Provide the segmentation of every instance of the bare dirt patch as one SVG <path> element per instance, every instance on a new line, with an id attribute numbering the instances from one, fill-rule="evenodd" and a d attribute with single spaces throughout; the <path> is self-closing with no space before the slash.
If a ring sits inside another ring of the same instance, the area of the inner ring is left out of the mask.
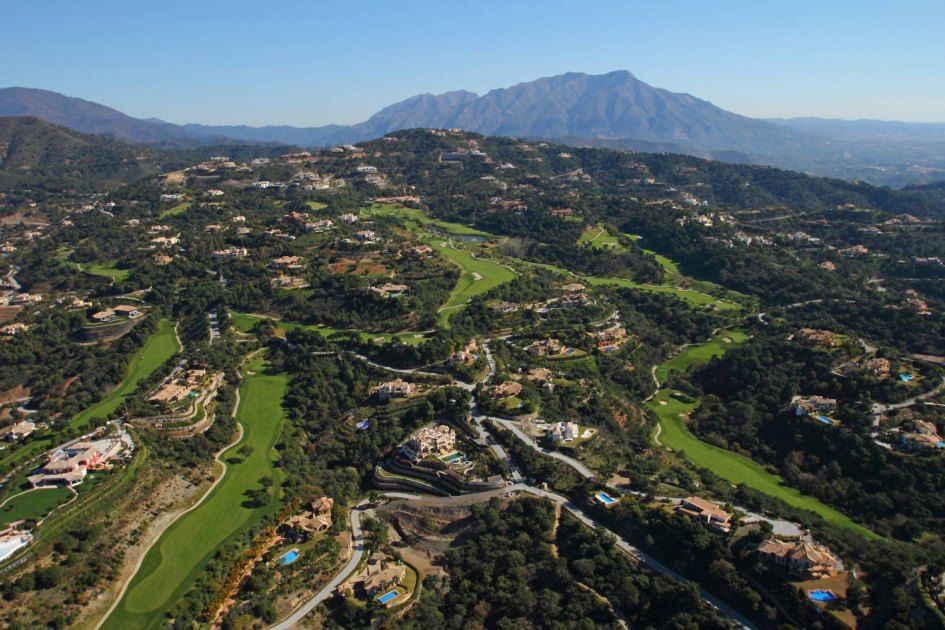
<path id="1" fill-rule="evenodd" d="M 15 319 L 18 314 L 23 308 L 20 306 L 2 306 L 0 309 L 0 324 L 6 323 Z"/>

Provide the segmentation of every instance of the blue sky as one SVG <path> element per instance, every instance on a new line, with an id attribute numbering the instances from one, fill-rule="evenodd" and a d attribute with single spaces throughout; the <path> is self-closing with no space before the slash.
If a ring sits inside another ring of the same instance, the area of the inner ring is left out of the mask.
<path id="1" fill-rule="evenodd" d="M 599 73 L 625 68 L 653 86 L 689 93 L 740 114 L 763 117 L 790 116 L 945 121 L 945 0 L 881 1 L 864 0 L 728 1 L 502 1 L 258 1 L 10 0 L 0 10 L 5 26 L 0 43 L 0 85 L 44 88 L 106 104 L 136 117 L 158 117 L 175 123 L 312 125 L 360 122 L 384 106 L 419 93 L 467 89 L 478 93 L 568 71 Z"/>

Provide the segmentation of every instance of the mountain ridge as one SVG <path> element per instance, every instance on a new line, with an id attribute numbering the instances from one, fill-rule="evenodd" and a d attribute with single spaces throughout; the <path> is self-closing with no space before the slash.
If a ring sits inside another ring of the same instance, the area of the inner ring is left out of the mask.
<path id="1" fill-rule="evenodd" d="M 87 133 L 98 133 L 124 140 L 159 146 L 191 146 L 218 144 L 228 139 L 242 142 L 287 144 L 317 147 L 356 143 L 413 127 L 458 128 L 487 135 L 505 135 L 622 149 L 670 151 L 733 162 L 767 164 L 822 175 L 897 186 L 945 178 L 945 124 L 883 121 L 832 121 L 828 119 L 755 119 L 724 110 L 698 97 L 651 86 L 624 69 L 600 75 L 572 72 L 493 89 L 481 95 L 466 90 L 420 94 L 385 107 L 363 122 L 352 125 L 326 125 L 317 127 L 175 124 L 158 119 L 138 120 L 106 106 L 44 90 L 25 88 L 0 88 L 0 116 L 31 115 Z"/>

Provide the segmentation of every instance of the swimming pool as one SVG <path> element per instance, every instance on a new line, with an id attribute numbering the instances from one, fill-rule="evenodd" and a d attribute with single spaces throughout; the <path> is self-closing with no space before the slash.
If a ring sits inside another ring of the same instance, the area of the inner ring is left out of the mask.
<path id="1" fill-rule="evenodd" d="M 900 380 L 904 382 L 908 382 L 912 381 L 915 377 L 911 374 L 905 373 L 899 375 Z"/>
<path id="2" fill-rule="evenodd" d="M 812 590 L 807 592 L 810 599 L 815 601 L 822 602 L 829 602 L 834 601 L 838 599 L 837 595 L 831 591 L 827 590 Z"/>
<path id="3" fill-rule="evenodd" d="M 300 555 L 298 549 L 293 549 L 283 555 L 279 558 L 278 563 L 284 566 L 290 564 L 296 560 Z"/>
<path id="4" fill-rule="evenodd" d="M 398 596 L 398 592 L 395 590 L 391 591 L 378 597 L 377 596 L 377 601 L 382 604 L 384 604 L 390 601 Z"/>
<path id="5" fill-rule="evenodd" d="M 617 502 L 616 500 L 605 493 L 601 492 L 594 496 L 605 505 L 610 505 Z"/>
<path id="6" fill-rule="evenodd" d="M 820 421 L 826 424 L 832 424 L 833 422 L 829 417 L 822 415 L 818 415 L 817 418 Z"/>
<path id="7" fill-rule="evenodd" d="M 19 536 L 8 540 L 0 545 L 0 561 L 11 555 L 16 551 L 30 542 L 29 538 L 23 536 Z"/>
<path id="8" fill-rule="evenodd" d="M 450 463 L 455 463 L 463 459 L 464 455 L 460 452 L 456 451 L 441 458 L 443 462 Z"/>

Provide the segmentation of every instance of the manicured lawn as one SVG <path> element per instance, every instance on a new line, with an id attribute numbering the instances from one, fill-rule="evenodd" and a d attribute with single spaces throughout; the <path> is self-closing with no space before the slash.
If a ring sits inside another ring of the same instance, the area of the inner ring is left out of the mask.
<path id="1" fill-rule="evenodd" d="M 737 310 L 741 307 L 735 303 L 719 299 L 702 292 L 684 289 L 669 285 L 662 285 L 642 284 L 627 279 L 619 278 L 582 277 L 579 279 L 588 281 L 591 285 L 610 285 L 639 290 L 671 294 L 696 306 L 712 305 L 719 310 Z"/>
<path id="2" fill-rule="evenodd" d="M 586 228 L 577 241 L 577 245 L 584 245 L 617 253 L 624 253 L 628 251 L 627 247 L 621 243 L 618 237 L 608 233 L 601 225 L 593 228 Z"/>
<path id="3" fill-rule="evenodd" d="M 106 264 L 95 263 L 79 265 L 79 268 L 89 274 L 106 277 L 120 282 L 126 279 L 129 274 L 129 270 L 115 268 L 115 262 L 112 261 Z"/>
<path id="4" fill-rule="evenodd" d="M 248 332 L 255 324 L 264 319 L 270 319 L 278 329 L 287 330 L 302 329 L 316 332 L 327 338 L 336 333 L 357 333 L 363 341 L 372 341 L 379 338 L 383 342 L 387 342 L 392 339 L 396 339 L 403 343 L 410 345 L 417 345 L 427 341 L 427 336 L 420 333 L 401 333 L 397 334 L 374 332 L 351 329 L 347 330 L 334 328 L 322 325 L 310 325 L 267 318 L 256 315 L 233 312 L 231 315 L 234 327 L 243 332 Z"/>
<path id="5" fill-rule="evenodd" d="M 699 406 L 699 401 L 685 402 L 673 397 L 671 389 L 662 389 L 646 406 L 658 416 L 661 429 L 659 440 L 661 444 L 682 454 L 697 466 L 708 470 L 733 484 L 743 484 L 765 494 L 778 498 L 795 507 L 816 513 L 827 521 L 869 538 L 879 538 L 876 534 L 855 522 L 845 515 L 814 498 L 786 485 L 780 477 L 767 472 L 764 467 L 751 459 L 701 441 L 687 429 L 686 421 L 690 413 Z M 707 343 L 689 347 L 682 353 L 658 367 L 657 376 L 662 381 L 671 369 L 685 370 L 688 366 L 722 354 L 733 344 L 727 344 L 722 340 L 727 336 L 738 344 L 748 338 L 739 331 L 723 332 Z"/>
<path id="6" fill-rule="evenodd" d="M 0 528 L 5 527 L 8 523 L 22 519 L 39 519 L 44 517 L 61 504 L 66 502 L 73 496 L 70 490 L 66 488 L 51 488 L 32 490 L 7 501 L 0 510 Z"/>
<path id="7" fill-rule="evenodd" d="M 160 213 L 159 219 L 163 219 L 168 217 L 175 216 L 182 214 L 188 210 L 192 205 L 190 201 L 186 201 L 176 206 L 165 210 Z"/>
<path id="8" fill-rule="evenodd" d="M 43 439 L 32 440 L 27 444 L 4 456 L 0 461 L 0 471 L 5 471 L 52 446 L 52 440 L 48 438 Z"/>
<path id="9" fill-rule="evenodd" d="M 180 350 L 174 334 L 174 322 L 165 319 L 159 322 L 157 331 L 149 338 L 140 352 L 132 359 L 127 376 L 105 399 L 76 415 L 70 422 L 70 426 L 76 428 L 85 428 L 94 417 L 106 417 L 120 406 L 130 394 L 134 392 L 140 382 L 145 379 Z"/>
<path id="10" fill-rule="evenodd" d="M 708 342 L 687 347 L 674 357 L 663 363 L 657 368 L 656 376 L 661 384 L 665 381 L 670 371 L 675 370 L 683 373 L 692 365 L 706 362 L 715 357 L 720 357 L 729 349 L 735 345 L 742 343 L 748 339 L 747 335 L 741 331 L 723 331 Z M 728 343 L 726 339 L 732 340 Z"/>
<path id="11" fill-rule="evenodd" d="M 311 210 L 316 211 L 321 210 L 327 208 L 328 204 L 320 202 L 311 201 L 307 201 L 306 204 Z"/>
<path id="12" fill-rule="evenodd" d="M 218 549 L 255 524 L 264 516 L 277 510 L 281 502 L 280 492 L 281 472 L 274 466 L 277 456 L 273 449 L 284 419 L 282 400 L 287 391 L 287 376 L 266 374 L 260 361 L 245 368 L 237 419 L 245 431 L 242 440 L 223 454 L 222 459 L 227 462 L 227 471 L 222 480 L 199 507 L 183 516 L 170 527 L 150 550 L 119 605 L 103 626 L 107 628 L 156 628 L 167 624 L 164 615 L 189 589 Z M 258 507 L 246 505 L 247 492 L 260 488 L 259 479 L 267 475 L 274 480 L 268 504 Z M 240 455 L 239 450 L 245 446 L 253 449 L 247 456 Z"/>
<path id="13" fill-rule="evenodd" d="M 434 219 L 425 215 L 421 210 L 394 205 L 385 205 L 375 204 L 362 212 L 366 216 L 390 216 L 405 219 L 426 226 L 433 226 L 453 235 L 464 236 L 481 236 L 487 238 L 493 237 L 493 235 L 476 229 L 466 225 Z"/>

